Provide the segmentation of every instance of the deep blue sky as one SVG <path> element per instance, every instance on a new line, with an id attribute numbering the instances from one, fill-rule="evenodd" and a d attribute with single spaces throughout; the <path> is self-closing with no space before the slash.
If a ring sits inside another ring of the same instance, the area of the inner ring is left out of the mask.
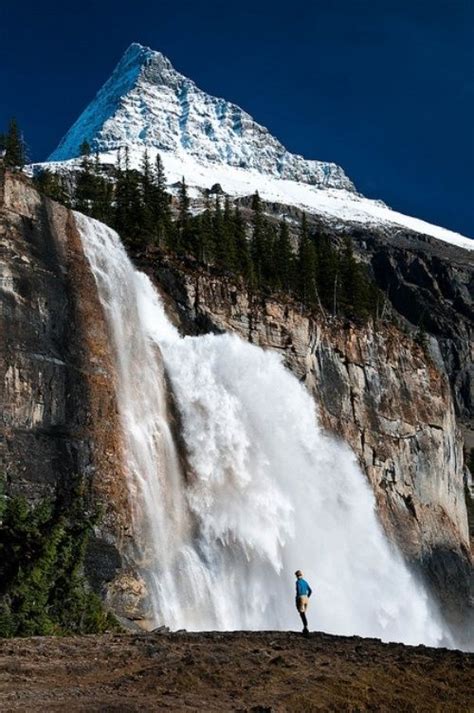
<path id="1" fill-rule="evenodd" d="M 112 71 L 122 52 L 134 40 L 166 53 L 175 66 L 206 91 L 236 102 L 267 127 L 290 149 L 308 157 L 339 162 L 364 194 L 381 198 L 397 209 L 474 236 L 474 138 L 472 117 L 474 106 L 474 0 L 338 0 L 292 1 L 186 2 L 85 0 L 73 2 L 26 1 L 0 3 L 0 127 L 14 113 L 23 127 L 33 160 L 44 160 Z"/>

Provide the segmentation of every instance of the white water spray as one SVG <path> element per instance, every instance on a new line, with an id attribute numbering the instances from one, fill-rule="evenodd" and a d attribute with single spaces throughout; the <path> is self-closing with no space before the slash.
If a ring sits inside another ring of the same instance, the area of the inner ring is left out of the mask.
<path id="1" fill-rule="evenodd" d="M 317 424 L 313 399 L 295 377 L 283 367 L 280 357 L 230 335 L 181 338 L 167 318 L 161 300 L 147 277 L 133 268 L 116 233 L 100 223 L 76 213 L 76 219 L 108 322 L 118 374 L 118 403 L 121 416 L 136 529 L 146 533 L 147 545 L 143 563 L 151 584 L 155 623 L 192 630 L 219 629 L 295 629 L 300 625 L 293 598 L 293 572 L 301 567 L 315 590 L 309 613 L 310 626 L 334 633 L 374 636 L 389 640 L 435 645 L 449 641 L 422 586 L 416 581 L 384 535 L 376 517 L 374 497 L 350 449 L 326 435 Z M 160 352 L 178 405 L 191 473 L 185 478 L 170 429 L 166 400 L 166 385 Z"/>

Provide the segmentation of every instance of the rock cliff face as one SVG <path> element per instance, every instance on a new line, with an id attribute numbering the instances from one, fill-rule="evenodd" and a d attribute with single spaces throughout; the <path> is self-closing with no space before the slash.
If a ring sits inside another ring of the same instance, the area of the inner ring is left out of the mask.
<path id="1" fill-rule="evenodd" d="M 457 414 L 463 424 L 469 445 L 474 445 L 474 437 L 469 433 L 474 416 L 474 367 L 473 363 L 474 325 L 474 256 L 472 252 L 448 245 L 428 237 L 400 231 L 395 235 L 389 232 L 383 234 L 355 229 L 352 234 L 362 256 L 370 262 L 376 282 L 388 296 L 395 309 L 413 325 L 435 338 L 438 353 L 432 352 L 437 363 L 449 376 Z"/>
<path id="2" fill-rule="evenodd" d="M 341 222 L 308 215 L 308 220 L 316 230 L 329 235 L 337 243 L 343 235 L 350 235 L 359 260 L 367 264 L 376 283 L 387 297 L 388 302 L 414 332 L 419 331 L 430 337 L 430 353 L 438 368 L 447 374 L 450 382 L 458 421 L 462 427 L 467 447 L 474 447 L 474 363 L 474 252 L 401 227 L 397 229 L 367 224 L 362 227 L 354 222 Z M 297 222 L 301 222 L 301 211 L 287 206 L 265 203 L 265 210 L 271 216 L 279 216 L 284 213 Z M 239 202 L 248 208 L 249 200 Z"/>
<path id="3" fill-rule="evenodd" d="M 0 186 L 1 298 L 0 330 L 2 335 L 0 358 L 0 382 L 2 389 L 2 419 L 0 425 L 0 472 L 5 477 L 8 494 L 23 494 L 32 503 L 68 490 L 73 476 L 80 476 L 103 513 L 86 557 L 86 572 L 93 586 L 103 593 L 119 571 L 126 569 L 127 555 L 131 548 L 129 506 L 121 455 L 121 433 L 115 400 L 114 375 L 108 337 L 93 278 L 84 255 L 72 212 L 41 196 L 20 176 L 8 173 Z"/>
<path id="4" fill-rule="evenodd" d="M 467 617 L 472 593 L 472 567 L 463 480 L 463 441 L 456 421 L 449 380 L 422 347 L 391 324 L 378 327 L 345 324 L 337 320 L 320 320 L 299 311 L 297 306 L 268 300 L 252 302 L 245 291 L 221 278 L 202 272 L 178 270 L 169 265 L 160 269 L 155 276 L 184 331 L 195 333 L 209 331 L 232 331 L 260 346 L 280 352 L 286 364 L 307 386 L 314 396 L 323 425 L 352 446 L 373 487 L 381 520 L 391 539 L 397 542 L 409 560 L 420 567 L 442 600 L 447 615 L 454 621 L 461 610 Z"/>

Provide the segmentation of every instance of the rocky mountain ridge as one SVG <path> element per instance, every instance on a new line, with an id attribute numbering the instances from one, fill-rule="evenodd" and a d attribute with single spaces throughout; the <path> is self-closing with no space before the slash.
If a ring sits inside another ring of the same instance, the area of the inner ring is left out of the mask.
<path id="1" fill-rule="evenodd" d="M 210 96 L 198 88 L 193 81 L 178 73 L 163 54 L 134 43 L 126 51 L 109 79 L 50 156 L 48 161 L 63 161 L 79 155 L 81 143 L 85 140 L 89 141 L 95 151 L 106 153 L 124 146 L 134 149 L 152 148 L 167 152 L 183 152 L 202 161 L 256 170 L 261 173 L 286 179 L 335 188 L 353 189 L 352 184 L 340 167 L 330 163 L 306 160 L 302 157 L 290 153 L 266 129 L 255 122 L 252 117 L 235 104 Z"/>
<path id="2" fill-rule="evenodd" d="M 371 200 L 358 193 L 341 168 L 331 163 L 308 160 L 287 151 L 280 142 L 235 104 L 211 96 L 199 89 L 194 82 L 176 71 L 166 57 L 160 53 L 135 43 L 128 48 L 110 77 L 49 157 L 48 162 L 31 168 L 35 171 L 45 166 L 69 177 L 77 172 L 81 143 L 87 140 L 101 163 L 111 172 L 119 149 L 128 149 L 130 167 L 141 169 L 145 148 L 151 161 L 160 153 L 170 190 L 184 178 L 192 193 L 197 197 L 217 183 L 231 197 L 249 196 L 257 190 L 267 203 L 276 202 L 284 206 L 295 206 L 328 221 L 344 226 L 356 224 L 364 228 L 371 226 L 397 234 L 400 230 L 433 237 L 472 250 L 474 245 L 470 239 L 448 230 L 392 210 L 379 200 Z"/>

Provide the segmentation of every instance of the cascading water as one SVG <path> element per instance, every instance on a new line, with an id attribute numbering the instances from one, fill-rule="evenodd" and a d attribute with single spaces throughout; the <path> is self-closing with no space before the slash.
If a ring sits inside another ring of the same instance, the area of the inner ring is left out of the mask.
<path id="1" fill-rule="evenodd" d="M 295 629 L 300 625 L 293 601 L 293 572 L 301 567 L 315 590 L 309 616 L 311 626 L 334 633 L 376 636 L 389 640 L 436 645 L 450 642 L 425 592 L 386 539 L 376 518 L 374 497 L 349 448 L 325 434 L 318 425 L 312 398 L 276 355 L 229 335 L 181 338 L 167 318 L 161 301 L 148 278 L 134 269 L 116 233 L 100 223 L 76 213 L 76 219 L 107 318 L 117 367 L 118 393 L 136 529 L 146 534 L 147 544 L 143 565 L 148 571 L 156 623 L 191 630 L 220 629 Z M 163 361 L 180 414 L 190 472 L 183 472 L 169 425 Z"/>

